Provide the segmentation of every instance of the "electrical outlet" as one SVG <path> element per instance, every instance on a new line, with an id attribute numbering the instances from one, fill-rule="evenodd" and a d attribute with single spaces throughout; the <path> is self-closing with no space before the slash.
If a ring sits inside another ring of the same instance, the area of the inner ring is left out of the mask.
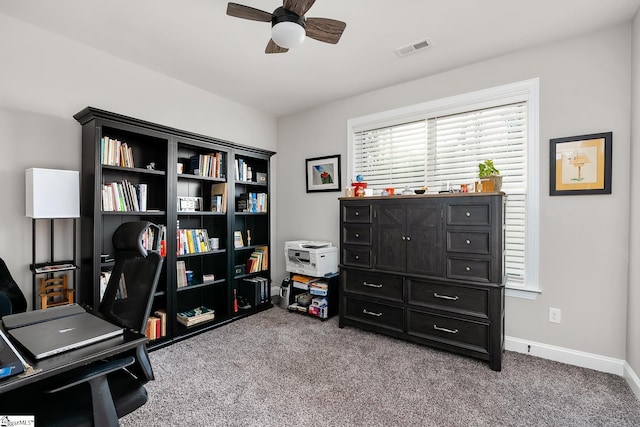
<path id="1" fill-rule="evenodd" d="M 561 323 L 561 310 L 556 308 L 549 308 L 549 322 L 556 323 Z"/>

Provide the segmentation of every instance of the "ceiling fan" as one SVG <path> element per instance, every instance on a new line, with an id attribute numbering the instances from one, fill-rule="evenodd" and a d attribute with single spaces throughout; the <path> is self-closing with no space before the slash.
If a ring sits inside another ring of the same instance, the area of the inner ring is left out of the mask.
<path id="1" fill-rule="evenodd" d="M 337 44 L 347 24 L 337 20 L 322 18 L 308 18 L 304 16 L 315 2 L 315 0 L 283 0 L 283 6 L 278 8 L 272 13 L 267 12 L 247 6 L 235 3 L 228 2 L 227 15 L 240 18 L 264 22 L 272 22 L 272 37 L 265 48 L 265 53 L 283 53 L 302 44 L 306 36 L 322 42 Z"/>

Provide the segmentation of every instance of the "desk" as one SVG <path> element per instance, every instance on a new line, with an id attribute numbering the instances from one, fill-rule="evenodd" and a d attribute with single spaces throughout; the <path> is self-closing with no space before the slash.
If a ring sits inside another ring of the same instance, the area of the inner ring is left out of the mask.
<path id="1" fill-rule="evenodd" d="M 123 335 L 53 356 L 37 361 L 12 340 L 16 349 L 27 363 L 34 369 L 35 373 L 31 374 L 21 374 L 0 380 L 0 394 L 27 385 L 35 383 L 85 365 L 132 350 L 141 345 L 145 344 L 148 340 L 144 335 L 125 329 Z"/>
<path id="2" fill-rule="evenodd" d="M 34 369 L 18 375 L 0 380 L 0 414 L 13 414 L 20 413 L 26 415 L 31 415 L 38 412 L 39 404 L 37 395 L 32 396 L 32 390 L 38 390 L 41 385 L 64 377 L 64 374 L 81 367 L 94 364 L 103 359 L 122 355 L 126 353 L 136 353 L 138 361 L 142 357 L 147 358 L 145 345 L 148 341 L 147 337 L 142 334 L 125 329 L 122 335 L 40 360 L 36 360 L 27 352 L 15 344 L 16 349 L 25 361 Z M 96 426 L 118 426 L 118 419 L 106 377 L 100 377 L 91 386 L 91 395 L 87 396 L 89 407 L 93 406 L 93 417 Z M 20 409 L 16 409 L 16 405 L 20 405 Z M 0 327 L 3 327 L 1 320 Z"/>

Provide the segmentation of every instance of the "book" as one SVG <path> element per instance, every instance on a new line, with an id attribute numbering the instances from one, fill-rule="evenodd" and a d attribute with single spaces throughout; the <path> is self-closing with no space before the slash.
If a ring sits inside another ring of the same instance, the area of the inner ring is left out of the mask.
<path id="1" fill-rule="evenodd" d="M 211 190 L 212 202 L 211 211 L 225 213 L 227 205 L 227 183 L 219 183 L 215 184 L 212 184 Z M 215 211 L 214 208 L 214 201 L 215 203 Z"/>
<path id="2" fill-rule="evenodd" d="M 215 319 L 215 314 L 214 310 L 208 308 L 201 305 L 200 307 L 192 309 L 177 313 L 177 321 L 182 324 L 186 326 L 190 326 L 207 321 Z"/>
<path id="3" fill-rule="evenodd" d="M 154 316 L 156 316 L 160 321 L 160 337 L 162 337 L 166 336 L 166 321 L 167 315 L 165 310 L 161 309 L 154 311 Z"/>
<path id="4" fill-rule="evenodd" d="M 243 238 L 242 233 L 241 231 L 234 231 L 234 247 L 236 248 L 240 248 L 244 246 L 244 242 Z"/>
<path id="5" fill-rule="evenodd" d="M 177 273 L 177 288 L 187 287 L 186 265 L 184 260 L 178 260 L 176 265 Z"/>

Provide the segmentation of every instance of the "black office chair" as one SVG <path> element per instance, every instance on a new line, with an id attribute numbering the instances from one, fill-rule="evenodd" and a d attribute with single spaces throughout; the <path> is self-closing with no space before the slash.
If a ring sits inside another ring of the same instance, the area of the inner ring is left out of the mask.
<path id="1" fill-rule="evenodd" d="M 26 311 L 27 303 L 23 293 L 22 292 L 11 275 L 5 262 L 0 257 L 0 318 L 5 315 L 22 312 Z"/>
<path id="2" fill-rule="evenodd" d="M 27 386 L 0 396 L 0 414 L 35 414 L 37 426 L 118 426 L 118 419 L 145 404 L 147 400 L 146 383 L 154 378 L 146 347 L 142 345 L 130 353 L 111 360 L 107 360 L 71 371 L 62 377 L 56 377 L 33 386 Z M 97 314 L 113 323 L 143 333 L 152 305 L 153 297 L 160 274 L 163 260 L 157 251 L 148 252 L 142 245 L 142 237 L 149 228 L 159 235 L 159 227 L 149 222 L 138 221 L 125 223 L 118 227 L 112 236 L 116 262 Z"/>

